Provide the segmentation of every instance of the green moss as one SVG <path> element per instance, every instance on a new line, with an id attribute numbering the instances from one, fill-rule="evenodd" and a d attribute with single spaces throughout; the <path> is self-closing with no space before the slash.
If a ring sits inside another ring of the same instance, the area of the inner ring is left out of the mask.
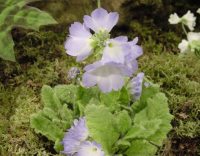
<path id="1" fill-rule="evenodd" d="M 179 127 L 175 127 L 176 134 L 182 137 L 188 137 L 192 138 L 197 137 L 200 135 L 200 127 L 199 129 L 200 125 L 200 122 L 198 121 L 194 122 L 196 121 L 189 121 L 187 122 L 179 121 L 180 123 L 179 122 Z"/>
<path id="2" fill-rule="evenodd" d="M 51 85 L 53 86 L 57 84 L 69 83 L 67 77 L 67 72 L 69 68 L 75 64 L 73 58 L 67 56 L 63 47 L 63 45 L 65 38 L 63 34 L 58 34 L 53 31 L 43 30 L 40 33 L 21 30 L 15 30 L 14 39 L 16 43 L 16 47 L 18 63 L 0 62 L 1 66 L 0 72 L 2 72 L 0 87 L 0 136 L 0 155 L 55 155 L 55 151 L 53 149 L 53 143 L 49 141 L 44 137 L 35 133 L 33 129 L 30 128 L 30 115 L 38 111 L 42 106 L 40 99 L 40 93 L 41 87 L 45 84 Z M 28 35 L 24 34 L 28 33 Z"/>
<path id="3" fill-rule="evenodd" d="M 200 107 L 199 103 L 200 99 L 199 93 L 200 83 L 200 60 L 194 56 L 188 56 L 184 58 L 177 56 L 179 55 L 174 55 L 167 53 L 163 53 L 158 55 L 153 53 L 147 53 L 141 58 L 140 63 L 141 71 L 144 71 L 147 77 L 156 83 L 160 84 L 163 92 L 165 92 L 169 99 L 169 104 L 171 112 L 175 115 L 176 119 L 175 117 L 173 124 L 174 128 L 174 132 L 170 134 L 170 137 L 189 137 L 194 138 L 198 136 L 200 132 L 199 121 L 199 113 Z"/>

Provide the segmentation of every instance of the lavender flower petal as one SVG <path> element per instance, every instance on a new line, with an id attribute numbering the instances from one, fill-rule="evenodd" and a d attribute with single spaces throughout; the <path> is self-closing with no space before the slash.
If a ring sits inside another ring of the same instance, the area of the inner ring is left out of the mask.
<path id="1" fill-rule="evenodd" d="M 74 120 L 74 124 L 66 133 L 62 142 L 64 146 L 64 151 L 62 151 L 62 153 L 70 155 L 72 155 L 78 151 L 80 147 L 81 143 L 87 139 L 89 135 L 88 128 L 86 127 L 85 118 L 81 118 L 78 120 Z"/>
<path id="2" fill-rule="evenodd" d="M 138 38 L 136 37 L 134 40 L 128 43 L 130 47 L 129 53 L 127 56 L 126 54 L 125 63 L 129 68 L 131 71 L 132 69 L 132 75 L 138 68 L 138 64 L 136 59 L 143 54 L 143 51 L 141 47 L 135 44 L 138 42 Z"/>
<path id="3" fill-rule="evenodd" d="M 121 89 L 124 84 L 124 77 L 127 76 L 131 76 L 131 72 L 129 68 L 122 64 L 114 63 L 115 62 L 104 63 L 99 61 L 85 67 L 85 71 L 86 71 L 83 76 L 82 82 L 85 87 L 91 87 L 97 84 L 102 91 L 103 92 L 109 92 L 113 90 L 117 91 L 117 90 Z"/>
<path id="4" fill-rule="evenodd" d="M 85 26 L 78 22 L 73 23 L 69 29 L 70 34 L 69 37 L 65 43 L 65 47 L 67 54 L 72 55 L 70 56 L 75 56 L 77 57 L 77 61 L 81 61 L 88 57 L 92 51 L 92 45 L 91 47 L 92 38 L 91 40 L 92 35 L 89 31 Z"/>
<path id="5" fill-rule="evenodd" d="M 136 77 L 133 78 L 130 82 L 130 92 L 133 96 L 133 100 L 135 101 L 139 99 L 141 95 L 142 91 L 142 86 L 144 75 L 144 73 L 138 73 Z"/>
<path id="6" fill-rule="evenodd" d="M 138 69 L 138 64 L 137 60 L 128 60 L 130 61 L 126 60 L 125 62 L 125 66 L 126 64 L 127 68 L 129 68 L 129 69 L 132 73 L 133 75 Z"/>
<path id="7" fill-rule="evenodd" d="M 91 29 L 95 32 L 103 31 L 107 30 L 106 31 L 110 32 L 112 28 L 116 25 L 117 22 L 119 17 L 118 13 L 114 12 L 108 13 L 105 9 L 101 8 L 99 8 L 95 10 L 91 13 L 91 16 L 85 15 L 84 18 L 84 23 L 87 27 Z"/>
<path id="8" fill-rule="evenodd" d="M 133 41 L 129 42 L 129 45 L 131 48 L 129 55 L 128 54 L 126 59 L 130 60 L 134 60 L 139 57 L 143 54 L 143 50 L 141 46 L 135 44 L 138 42 L 138 38 L 135 38 Z"/>
<path id="9" fill-rule="evenodd" d="M 103 62 L 105 63 L 110 62 L 122 63 L 123 65 L 125 62 L 125 57 L 130 53 L 131 47 L 128 43 L 127 41 L 127 37 L 121 36 L 122 37 L 118 37 L 114 39 L 110 39 L 107 43 L 107 45 L 104 50 L 103 52 L 102 61 Z"/>
<path id="10" fill-rule="evenodd" d="M 82 143 L 80 147 L 80 149 L 75 156 L 105 156 L 104 152 L 102 150 L 101 145 L 96 143 L 97 142 L 95 142 L 86 141 Z"/>

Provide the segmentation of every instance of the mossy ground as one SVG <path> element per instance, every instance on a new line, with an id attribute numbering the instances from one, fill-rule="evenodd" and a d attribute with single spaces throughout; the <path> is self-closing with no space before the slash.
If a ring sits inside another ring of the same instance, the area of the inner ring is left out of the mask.
<path id="1" fill-rule="evenodd" d="M 0 76 L 0 155 L 4 156 L 11 155 L 56 155 L 53 149 L 53 143 L 48 141 L 45 137 L 35 133 L 30 127 L 30 115 L 43 107 L 40 101 L 40 91 L 43 84 L 54 86 L 57 84 L 63 84 L 70 83 L 67 78 L 67 71 L 72 66 L 77 65 L 74 59 L 66 55 L 63 46 L 67 33 L 68 23 L 80 16 L 68 16 L 62 15 L 59 20 L 61 21 L 65 20 L 64 24 L 60 24 L 56 26 L 42 28 L 40 32 L 36 32 L 20 29 L 14 29 L 12 33 L 16 45 L 15 47 L 17 59 L 17 63 L 8 62 L 1 60 Z M 152 20 L 146 20 L 142 22 L 141 19 L 129 22 L 121 23 L 114 31 L 115 34 L 127 34 L 131 38 L 139 35 L 140 41 L 144 49 L 144 54 L 139 60 L 140 70 L 144 72 L 147 77 L 155 83 L 160 84 L 162 91 L 165 92 L 169 99 L 169 105 L 171 112 L 175 117 L 172 123 L 173 127 L 172 131 L 168 134 L 168 139 L 163 143 L 163 147 L 159 150 L 158 155 L 168 156 L 175 155 L 186 155 L 195 156 L 200 154 L 199 140 L 200 130 L 200 59 L 193 55 L 189 55 L 185 57 L 179 57 L 178 52 L 177 45 L 180 41 L 182 36 L 179 30 L 175 29 L 173 30 L 161 28 L 153 24 Z M 86 6 L 88 5 L 87 1 L 84 1 Z M 58 5 L 60 8 L 64 5 Z M 126 15 L 124 15 L 125 20 L 126 22 Z"/>

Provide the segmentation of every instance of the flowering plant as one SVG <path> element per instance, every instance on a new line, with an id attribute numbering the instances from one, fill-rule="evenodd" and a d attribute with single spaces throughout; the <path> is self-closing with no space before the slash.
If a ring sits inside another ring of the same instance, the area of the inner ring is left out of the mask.
<path id="1" fill-rule="evenodd" d="M 196 18 L 193 13 L 190 12 L 192 11 L 188 11 L 186 14 L 181 17 L 180 17 L 175 13 L 170 15 L 169 19 L 169 23 L 172 24 L 176 24 L 181 23 L 182 25 L 183 30 L 187 38 L 187 40 L 185 39 L 184 38 L 178 46 L 178 49 L 179 47 L 181 53 L 184 54 L 190 52 L 194 52 L 198 57 L 200 54 L 200 33 L 198 32 L 193 32 L 196 25 Z M 187 32 L 185 26 L 187 26 L 190 31 L 191 32 Z M 196 12 L 200 14 L 200 7 Z"/>
<path id="2" fill-rule="evenodd" d="M 98 8 L 92 12 L 91 16 L 84 16 L 84 23 L 74 22 L 69 29 L 69 36 L 65 44 L 66 52 L 70 55 L 76 57 L 77 62 L 88 59 L 87 63 L 91 61 L 93 62 L 85 67 L 82 77 L 82 81 L 75 84 L 65 85 L 59 85 L 52 88 L 48 86 L 43 86 L 41 96 L 45 107 L 40 112 L 36 113 L 31 116 L 31 125 L 37 133 L 41 133 L 51 140 L 55 142 L 54 148 L 59 152 L 69 156 L 111 156 L 116 155 L 120 156 L 124 155 L 131 156 L 145 156 L 154 155 L 171 128 L 170 122 L 173 116 L 169 113 L 167 99 L 163 93 L 161 93 L 158 86 L 151 83 L 144 77 L 144 73 L 140 73 L 136 74 L 138 66 L 136 59 L 142 55 L 142 48 L 137 44 L 138 37 L 131 41 L 125 36 L 116 37 L 112 39 L 110 32 L 118 20 L 119 15 L 115 12 L 108 13 L 104 8 Z M 78 73 L 83 73 L 74 67 L 69 72 L 69 78 L 76 78 Z"/>

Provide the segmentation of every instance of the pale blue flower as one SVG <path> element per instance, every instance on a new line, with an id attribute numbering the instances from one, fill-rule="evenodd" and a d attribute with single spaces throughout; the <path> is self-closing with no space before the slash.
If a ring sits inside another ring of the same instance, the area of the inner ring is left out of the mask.
<path id="1" fill-rule="evenodd" d="M 61 152 L 68 155 L 72 155 L 78 151 L 82 142 L 83 142 L 88 138 L 89 134 L 88 127 L 87 129 L 85 118 L 79 118 L 79 120 L 74 120 L 74 124 L 66 133 L 62 142 L 62 143 L 64 146 L 64 151 Z"/>
<path id="2" fill-rule="evenodd" d="M 121 37 L 117 37 L 113 39 L 108 40 L 107 43 L 107 44 L 103 51 L 102 62 L 106 63 L 109 62 L 121 63 L 123 64 L 125 63 L 125 59 L 128 54 L 130 53 L 131 47 L 128 42 L 128 38 L 125 36 L 119 36 Z"/>
<path id="3" fill-rule="evenodd" d="M 102 150 L 101 145 L 96 143 L 97 142 L 94 142 L 86 141 L 82 143 L 79 150 L 75 156 L 105 156 L 104 152 Z"/>
<path id="4" fill-rule="evenodd" d="M 124 80 L 125 76 L 131 76 L 132 73 L 130 69 L 126 66 L 125 65 L 112 62 L 104 63 L 100 61 L 99 61 L 85 67 L 84 69 L 86 72 L 84 73 L 82 81 L 84 86 L 87 87 L 91 87 L 96 85 L 97 84 L 99 88 L 100 88 L 102 92 L 109 92 L 113 90 L 117 91 L 117 90 L 121 89 L 124 84 Z"/>
<path id="5" fill-rule="evenodd" d="M 127 54 L 125 60 L 125 64 L 132 72 L 132 74 L 135 73 L 135 72 L 138 68 L 138 64 L 136 59 L 142 55 L 143 53 L 143 49 L 140 47 L 142 46 L 136 45 L 138 41 L 138 40 L 137 36 L 134 40 L 128 43 L 130 47 L 130 49 L 128 55 Z"/>
<path id="6" fill-rule="evenodd" d="M 137 76 L 132 79 L 129 84 L 130 90 L 131 95 L 133 96 L 133 100 L 135 101 L 139 99 L 141 95 L 142 91 L 142 87 L 143 83 L 144 73 L 140 72 L 142 73 L 138 73 Z"/>
<path id="7" fill-rule="evenodd" d="M 118 21 L 119 17 L 118 13 L 114 12 L 112 12 L 108 13 L 106 10 L 102 8 L 97 8 L 99 9 L 95 9 L 91 14 L 91 16 L 85 15 L 84 18 L 84 23 L 87 27 L 91 29 L 95 32 L 104 31 L 108 31 L 109 33 L 114 26 L 115 26 Z"/>
<path id="8" fill-rule="evenodd" d="M 72 55 L 70 56 L 75 56 L 78 58 L 75 60 L 80 61 L 81 61 L 88 57 L 91 54 L 92 50 L 92 45 L 91 45 L 93 40 L 91 39 L 92 35 L 88 29 L 82 24 L 78 22 L 73 23 L 69 29 L 69 33 L 70 32 L 69 36 L 66 42 L 65 43 L 65 47 L 67 54 Z"/>
<path id="9" fill-rule="evenodd" d="M 141 46 L 137 45 L 138 39 L 138 37 L 137 37 L 132 41 L 131 41 L 128 43 L 131 49 L 130 48 L 130 52 L 127 58 L 126 59 L 130 60 L 134 60 L 141 56 L 143 54 L 143 50 Z"/>

